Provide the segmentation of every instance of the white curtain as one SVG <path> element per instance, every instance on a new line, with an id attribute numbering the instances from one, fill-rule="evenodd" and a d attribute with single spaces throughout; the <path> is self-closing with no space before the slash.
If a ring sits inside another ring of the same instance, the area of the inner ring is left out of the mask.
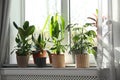
<path id="1" fill-rule="evenodd" d="M 98 53 L 97 58 L 98 66 L 99 70 L 100 80 L 120 80 L 120 21 L 119 16 L 120 18 L 119 7 L 120 1 L 118 0 L 99 0 L 99 9 L 98 24 L 99 28 L 98 26 Z"/>
<path id="2" fill-rule="evenodd" d="M 10 60 L 8 59 L 7 59 L 9 55 L 8 56 L 9 52 L 9 18 L 8 20 L 9 14 L 9 4 L 10 0 L 0 0 L 0 68 L 1 68 L 3 64 L 7 62 L 7 60 Z M 0 72 L 0 80 L 1 80 L 1 70 Z"/>

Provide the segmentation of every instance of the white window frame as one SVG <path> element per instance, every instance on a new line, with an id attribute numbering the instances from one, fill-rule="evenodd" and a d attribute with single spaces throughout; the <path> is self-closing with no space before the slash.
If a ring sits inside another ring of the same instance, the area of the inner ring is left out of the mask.
<path id="1" fill-rule="evenodd" d="M 70 0 L 61 0 L 61 14 L 64 18 L 66 23 L 66 27 L 70 23 Z M 21 4 L 18 6 L 19 7 L 19 11 L 20 12 L 18 17 L 19 17 L 19 21 L 18 21 L 19 23 L 18 24 L 23 24 L 25 20 L 25 0 L 12 0 L 14 4 L 14 2 L 17 2 Z M 72 56 L 68 54 L 68 51 L 67 54 L 64 55 L 68 57 L 66 59 L 70 59 L 69 61 L 73 61 L 71 60 L 72 59 Z M 68 37 L 65 38 L 65 41 L 68 42 Z M 11 19 L 11 21 L 16 20 L 16 19 Z M 66 31 L 66 36 L 68 36 L 67 31 Z M 15 53 L 13 57 L 10 58 L 15 58 Z M 10 59 L 10 65 L 12 63 Z M 14 27 L 11 27 L 12 30 Z M 15 33 L 13 37 L 15 37 Z M 12 45 L 12 49 L 14 45 Z M 16 59 L 14 59 L 14 61 L 16 61 Z M 14 5 L 14 8 L 16 5 Z M 70 63 L 70 62 L 67 62 L 67 63 Z M 12 23 L 11 23 L 12 26 Z M 15 62 L 12 62 L 15 63 Z M 15 11 L 14 12 L 15 12 Z M 16 14 L 16 13 L 15 14 Z M 12 16 L 13 16 L 13 15 Z M 15 29 L 14 29 L 15 30 Z M 12 35 L 11 36 L 12 36 Z M 13 60 L 13 59 L 12 59 Z"/>

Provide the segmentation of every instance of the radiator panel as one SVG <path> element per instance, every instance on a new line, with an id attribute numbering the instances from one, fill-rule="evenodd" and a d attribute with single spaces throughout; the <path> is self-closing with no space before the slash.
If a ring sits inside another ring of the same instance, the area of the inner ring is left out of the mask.
<path id="1" fill-rule="evenodd" d="M 3 68 L 2 71 L 2 80 L 100 80 L 98 74 L 98 70 L 96 69 L 90 69 L 92 68 L 84 69 L 79 68 L 81 69 L 69 68 L 58 69 L 56 68 Z M 106 79 L 101 79 L 104 80 Z"/>

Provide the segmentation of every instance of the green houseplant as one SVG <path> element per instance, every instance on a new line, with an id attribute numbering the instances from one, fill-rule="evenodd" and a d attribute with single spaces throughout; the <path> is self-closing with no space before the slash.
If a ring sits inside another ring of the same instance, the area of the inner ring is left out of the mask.
<path id="1" fill-rule="evenodd" d="M 17 44 L 15 48 L 12 52 L 12 54 L 15 50 L 16 51 L 17 59 L 18 66 L 22 67 L 26 67 L 28 63 L 29 55 L 31 51 L 31 44 L 29 42 L 31 39 L 31 37 L 30 37 L 33 33 L 35 29 L 35 26 L 34 25 L 30 26 L 29 27 L 29 22 L 27 21 L 25 21 L 22 27 L 19 27 L 14 21 L 13 24 L 14 26 L 18 31 L 17 35 L 15 39 L 16 43 Z"/>
<path id="2" fill-rule="evenodd" d="M 66 48 L 65 46 L 67 45 L 63 45 L 62 42 L 64 40 L 65 26 L 65 22 L 62 16 L 61 16 L 56 13 L 55 15 L 51 16 L 48 26 L 49 26 L 50 38 L 49 42 L 51 42 L 53 44 L 50 50 L 52 51 L 52 63 L 53 67 L 59 67 L 57 68 L 61 67 L 65 67 L 65 63 L 64 54 L 61 54 L 63 52 L 64 53 Z M 60 65 L 61 64 L 63 65 Z"/>
<path id="3" fill-rule="evenodd" d="M 96 34 L 94 30 L 88 30 L 88 26 L 92 25 L 88 23 L 87 23 L 81 27 L 79 27 L 73 28 L 73 32 L 75 32 L 72 37 L 73 45 L 71 48 L 72 53 L 75 54 L 76 54 L 76 60 L 77 58 L 76 63 L 76 67 L 89 67 L 89 57 L 88 53 L 93 53 L 94 55 L 95 51 L 93 48 L 95 42 L 94 41 L 95 36 L 96 38 Z M 85 61 L 87 62 L 84 62 Z"/>
<path id="4" fill-rule="evenodd" d="M 32 40 L 34 43 L 35 52 L 34 50 L 33 52 L 33 56 L 34 62 L 37 66 L 42 67 L 44 67 L 46 64 L 46 50 L 44 50 L 46 45 L 46 39 L 43 35 L 43 33 L 40 33 L 37 38 L 36 40 L 34 36 L 32 36 Z"/>

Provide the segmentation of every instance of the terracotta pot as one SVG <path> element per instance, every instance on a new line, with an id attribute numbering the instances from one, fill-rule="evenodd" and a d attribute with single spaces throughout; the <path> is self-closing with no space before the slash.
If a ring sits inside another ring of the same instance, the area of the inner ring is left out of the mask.
<path id="1" fill-rule="evenodd" d="M 17 60 L 17 63 L 19 67 L 27 67 L 28 65 L 29 55 L 25 56 L 16 56 Z"/>
<path id="2" fill-rule="evenodd" d="M 55 54 L 57 55 L 52 55 L 52 66 L 55 68 L 64 68 L 65 66 L 65 59 L 64 54 L 58 54 L 60 55 Z"/>
<path id="3" fill-rule="evenodd" d="M 39 51 L 37 52 L 38 51 L 34 51 L 33 56 L 34 63 L 39 67 L 43 67 L 46 66 L 46 51 L 44 49 L 43 53 Z"/>
<path id="4" fill-rule="evenodd" d="M 40 57 L 46 57 L 46 50 L 43 50 L 43 54 L 41 51 L 40 53 Z"/>
<path id="5" fill-rule="evenodd" d="M 48 55 L 49 57 L 49 63 L 52 64 L 52 56 L 57 54 L 50 54 Z"/>
<path id="6" fill-rule="evenodd" d="M 32 53 L 34 64 L 36 61 L 34 60 L 40 56 L 40 55 L 39 51 L 38 53 L 34 52 L 33 51 L 33 55 Z"/>
<path id="7" fill-rule="evenodd" d="M 79 68 L 88 68 L 89 66 L 89 54 L 76 54 L 76 67 Z"/>
<path id="8" fill-rule="evenodd" d="M 38 51 L 33 51 L 33 58 L 35 64 L 35 59 L 38 58 L 42 57 L 46 58 L 46 51 L 44 50 L 42 54 L 40 51 L 36 52 Z"/>

